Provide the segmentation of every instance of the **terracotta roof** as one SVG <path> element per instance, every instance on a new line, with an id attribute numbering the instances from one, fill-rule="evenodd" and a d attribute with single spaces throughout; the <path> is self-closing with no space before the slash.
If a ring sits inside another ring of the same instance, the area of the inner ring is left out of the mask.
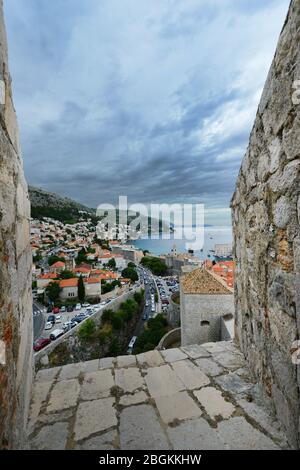
<path id="1" fill-rule="evenodd" d="M 100 273 L 100 278 L 103 279 L 118 279 L 118 275 L 116 273 L 110 272 L 105 272 L 101 274 Z"/>
<path id="2" fill-rule="evenodd" d="M 83 273 L 88 273 L 92 270 L 84 267 L 76 267 L 74 271 L 76 272 Z"/>
<path id="3" fill-rule="evenodd" d="M 38 279 L 56 279 L 57 275 L 58 274 L 52 273 L 48 273 L 44 274 L 37 276 Z"/>
<path id="4" fill-rule="evenodd" d="M 91 277 L 86 279 L 85 278 L 84 282 L 90 284 L 102 283 L 101 282 L 101 277 Z"/>
<path id="5" fill-rule="evenodd" d="M 89 270 L 91 270 L 91 265 L 87 263 L 82 263 L 76 267 L 83 268 L 85 268 Z"/>
<path id="6" fill-rule="evenodd" d="M 78 278 L 72 278 L 70 279 L 61 280 L 59 283 L 59 284 L 61 288 L 70 287 L 77 287 L 78 283 Z"/>
<path id="7" fill-rule="evenodd" d="M 213 277 L 207 270 L 203 269 L 197 269 L 183 276 L 181 280 L 183 292 L 187 294 L 230 294 L 231 292 Z"/>
<path id="8" fill-rule="evenodd" d="M 65 263 L 61 261 L 58 261 L 52 265 L 51 264 L 51 268 L 61 268 L 65 267 Z"/>

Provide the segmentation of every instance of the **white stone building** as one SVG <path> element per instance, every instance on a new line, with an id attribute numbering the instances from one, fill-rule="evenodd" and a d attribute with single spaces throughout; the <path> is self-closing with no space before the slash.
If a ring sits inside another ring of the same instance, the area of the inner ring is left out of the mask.
<path id="1" fill-rule="evenodd" d="M 193 344 L 200 344 L 208 342 L 232 339 L 226 327 L 226 320 L 232 319 L 234 314 L 234 306 L 233 291 L 220 281 L 215 278 L 212 274 L 204 269 L 197 269 L 181 277 L 180 282 L 180 305 L 181 327 L 181 342 L 182 346 Z"/>

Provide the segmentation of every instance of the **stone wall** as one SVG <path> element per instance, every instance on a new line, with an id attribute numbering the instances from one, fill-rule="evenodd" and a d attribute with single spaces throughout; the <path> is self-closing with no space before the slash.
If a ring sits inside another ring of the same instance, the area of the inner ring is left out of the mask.
<path id="1" fill-rule="evenodd" d="M 180 322 L 180 304 L 177 303 L 172 300 L 172 298 L 171 296 L 169 307 L 167 313 L 167 319 L 169 324 L 174 327 L 174 328 L 178 326 Z"/>
<path id="2" fill-rule="evenodd" d="M 180 299 L 181 333 L 182 346 L 218 341 L 222 340 L 221 333 L 221 326 L 220 319 L 226 315 L 233 314 L 234 310 L 234 303 L 233 294 L 188 294 L 184 293 L 181 286 Z"/>
<path id="3" fill-rule="evenodd" d="M 176 344 L 176 348 L 177 347 L 181 345 L 181 328 L 176 328 L 166 333 L 160 341 L 158 345 L 155 349 L 159 350 L 163 350 L 171 348 Z"/>
<path id="4" fill-rule="evenodd" d="M 232 204 L 235 246 L 234 250 L 237 263 L 235 284 L 236 336 L 251 368 L 265 396 L 269 398 L 287 431 L 290 442 L 299 447 L 299 413 L 300 407 L 299 396 L 300 374 L 292 361 L 291 352 L 294 342 L 299 339 L 300 327 L 300 305 L 299 301 L 300 283 L 300 229 L 299 225 L 300 211 L 300 105 L 295 100 L 295 81 L 300 79 L 300 51 L 299 47 L 300 33 L 300 0 L 293 0 L 280 38 L 275 56 L 267 79 L 250 139 L 250 143 L 242 163 Z"/>
<path id="5" fill-rule="evenodd" d="M 31 252 L 29 242 L 29 220 L 30 208 L 26 184 L 24 179 L 18 132 L 17 122 L 12 100 L 11 83 L 8 68 L 7 46 L 3 15 L 3 4 L 0 0 L 0 78 L 4 93 L 1 97 L 0 112 L 0 338 L 1 344 L 5 349 L 5 359 L 0 366 L 0 448 L 15 448 L 24 446 L 25 428 L 31 391 L 32 371 L 32 319 L 31 296 Z"/>

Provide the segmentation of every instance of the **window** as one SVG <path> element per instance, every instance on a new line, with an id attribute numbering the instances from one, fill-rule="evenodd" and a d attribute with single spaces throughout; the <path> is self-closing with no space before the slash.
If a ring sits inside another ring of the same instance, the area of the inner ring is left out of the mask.
<path id="1" fill-rule="evenodd" d="M 209 326 L 210 324 L 210 322 L 208 321 L 201 321 L 201 326 Z"/>

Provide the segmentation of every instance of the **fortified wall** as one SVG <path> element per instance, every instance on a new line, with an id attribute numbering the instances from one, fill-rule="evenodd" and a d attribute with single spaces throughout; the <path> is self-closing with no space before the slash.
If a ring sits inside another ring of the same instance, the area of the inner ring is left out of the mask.
<path id="1" fill-rule="evenodd" d="M 236 336 L 249 365 L 264 393 L 274 406 L 278 417 L 286 429 L 290 442 L 299 446 L 299 404 L 300 366 L 293 363 L 292 356 L 296 349 L 300 331 L 300 195 L 300 94 L 297 90 L 300 78 L 300 0 L 293 0 L 279 40 L 278 47 L 264 89 L 247 151 L 242 163 L 232 204 L 236 267 L 235 286 Z"/>
<path id="2" fill-rule="evenodd" d="M 31 253 L 29 241 L 29 220 L 30 208 L 26 184 L 24 178 L 19 142 L 17 122 L 12 100 L 11 89 L 11 81 L 8 68 L 7 46 L 3 15 L 3 5 L 1 0 L 0 5 L 0 449 L 22 447 L 25 433 L 25 427 L 31 392 L 32 370 L 32 340 L 31 261 Z"/>

